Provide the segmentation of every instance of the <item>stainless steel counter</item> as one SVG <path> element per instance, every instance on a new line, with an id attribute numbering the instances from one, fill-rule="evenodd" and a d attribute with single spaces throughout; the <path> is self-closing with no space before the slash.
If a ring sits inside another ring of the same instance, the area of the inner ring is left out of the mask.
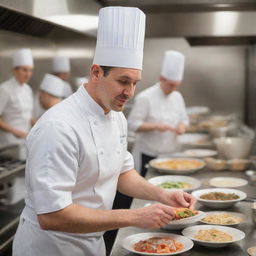
<path id="1" fill-rule="evenodd" d="M 179 255 L 184 256 L 199 256 L 203 255 L 212 256 L 216 256 L 217 254 L 220 256 L 242 256 L 247 255 L 246 251 L 248 247 L 256 246 L 256 225 L 253 224 L 251 217 L 251 203 L 245 202 L 239 202 L 233 207 L 224 210 L 239 212 L 246 214 L 247 218 L 246 222 L 236 227 L 245 232 L 246 236 L 244 240 L 243 240 L 238 243 L 222 248 L 208 248 L 201 246 L 196 245 L 189 251 Z M 119 230 L 114 244 L 110 256 L 131 256 L 137 254 L 130 253 L 121 247 L 121 243 L 122 239 L 130 235 L 143 232 L 152 232 L 153 230 L 148 230 L 132 227 L 127 227 Z M 202 187 L 200 188 L 205 188 L 209 187 L 208 182 L 210 178 L 219 176 L 228 177 L 234 177 L 247 179 L 246 175 L 242 172 L 220 171 L 216 172 L 205 169 L 189 176 L 200 179 L 202 183 Z M 238 189 L 243 191 L 247 193 L 248 197 L 256 198 L 256 187 L 249 184 L 245 186 Z M 131 208 L 137 208 L 142 207 L 149 201 L 134 199 L 132 203 Z M 156 176 L 160 175 L 159 173 L 151 169 L 150 168 L 147 174 L 146 179 Z M 215 209 L 204 207 L 198 203 L 196 208 L 205 211 L 210 211 Z M 181 231 L 169 231 L 170 233 L 181 234 Z M 155 230 L 153 232 L 166 232 L 166 230 Z"/>

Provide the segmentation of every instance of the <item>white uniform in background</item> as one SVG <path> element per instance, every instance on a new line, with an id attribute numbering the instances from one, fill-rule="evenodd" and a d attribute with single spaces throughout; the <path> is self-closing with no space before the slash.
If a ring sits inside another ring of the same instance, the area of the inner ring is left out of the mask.
<path id="1" fill-rule="evenodd" d="M 24 132 L 28 132 L 31 127 L 32 114 L 33 108 L 33 95 L 32 90 L 29 85 L 25 83 L 21 85 L 14 77 L 0 84 L 0 115 L 2 120 L 14 128 Z M 25 144 L 25 139 L 16 137 L 12 134 L 1 129 L 0 130 L 0 147 L 3 147 L 13 145 L 19 145 L 19 159 L 24 160 L 26 157 L 24 142 Z M 14 53 L 13 60 L 13 67 L 24 66 L 33 66 L 33 60 L 32 55 L 30 49 L 20 49 Z"/>
<path id="2" fill-rule="evenodd" d="M 45 75 L 40 85 L 40 90 L 44 91 L 45 92 L 49 93 L 49 94 L 62 99 L 65 97 L 66 91 L 66 85 L 64 81 L 58 77 L 54 75 L 50 74 L 45 74 Z M 37 99 L 36 104 L 37 104 L 35 108 L 34 107 L 33 117 L 37 119 L 39 119 L 44 113 L 48 109 L 45 109 L 41 106 L 39 98 L 40 92 L 40 91 L 36 94 L 35 100 L 36 99 Z"/>
<path id="3" fill-rule="evenodd" d="M 159 83 L 156 84 L 144 90 L 135 97 L 135 102 L 128 119 L 129 129 L 131 132 L 135 132 L 143 123 L 162 123 L 167 124 L 174 128 L 181 122 L 186 125 L 189 125 L 189 120 L 186 110 L 184 100 L 180 92 L 174 91 L 168 95 L 165 95 L 161 88 Z M 133 149 L 133 153 L 135 164 L 135 170 L 141 170 L 141 153 L 149 156 L 156 157 L 162 154 L 171 154 L 177 150 L 177 136 L 175 132 L 165 131 L 167 132 L 155 131 L 149 131 L 145 132 L 137 132 L 135 142 Z M 164 58 L 161 75 L 168 80 L 180 81 L 183 79 L 184 67 L 184 56 L 179 53 L 172 51 L 167 51 Z"/>
<path id="4" fill-rule="evenodd" d="M 127 123 L 123 113 L 112 111 L 105 114 L 103 109 L 87 92 L 82 85 L 75 93 L 60 103 L 54 106 L 42 116 L 32 129 L 27 139 L 28 157 L 26 165 L 26 188 L 25 205 L 13 245 L 13 256 L 72 256 L 105 256 L 105 246 L 102 236 L 104 232 L 100 232 L 84 234 L 76 234 L 42 230 L 39 225 L 37 215 L 61 210 L 73 203 L 95 209 L 111 209 L 115 197 L 118 179 L 120 174 L 134 168 L 133 157 L 127 150 Z M 97 43 L 93 64 L 142 69 L 143 49 L 145 26 L 145 14 L 136 8 L 118 7 L 107 7 L 100 10 Z M 127 37 L 123 30 L 131 36 Z"/>
<path id="5" fill-rule="evenodd" d="M 57 56 L 53 58 L 52 67 L 53 74 L 54 73 L 69 73 L 70 71 L 70 61 L 68 57 L 64 56 Z M 73 92 L 71 85 L 67 82 L 65 81 L 66 88 L 65 89 L 65 98 L 66 98 L 72 94 Z"/>
<path id="6" fill-rule="evenodd" d="M 87 83 L 89 79 L 86 77 L 76 77 L 75 80 L 75 84 L 76 88 L 78 88 L 85 83 Z"/>

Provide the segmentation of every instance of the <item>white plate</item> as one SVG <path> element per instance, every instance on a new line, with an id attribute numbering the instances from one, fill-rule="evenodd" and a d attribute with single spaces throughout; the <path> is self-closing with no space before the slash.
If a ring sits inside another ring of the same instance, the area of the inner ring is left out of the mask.
<path id="1" fill-rule="evenodd" d="M 223 247 L 241 240 L 244 239 L 245 235 L 246 234 L 238 229 L 233 228 L 224 226 L 210 225 L 197 225 L 195 226 L 189 227 L 184 229 L 182 232 L 183 235 L 189 238 L 195 242 L 197 244 L 202 245 L 208 247 Z M 194 237 L 197 233 L 199 230 L 203 230 L 212 229 L 212 228 L 217 229 L 223 232 L 227 233 L 233 237 L 233 240 L 229 242 L 211 242 L 199 240 L 195 239 Z"/>
<path id="2" fill-rule="evenodd" d="M 193 191 L 192 194 L 198 201 L 199 202 L 204 205 L 213 208 L 218 208 L 220 209 L 230 207 L 237 203 L 238 202 L 246 198 L 247 197 L 246 193 L 243 192 L 239 190 L 234 189 L 222 188 L 214 188 L 210 189 L 205 189 Z M 209 193 L 211 192 L 217 192 L 230 193 L 234 193 L 240 197 L 238 199 L 230 200 L 208 200 L 200 198 L 201 195 Z"/>
<path id="3" fill-rule="evenodd" d="M 239 187 L 244 186 L 248 184 L 248 181 L 244 179 L 239 178 L 227 177 L 217 177 L 210 179 L 209 184 L 214 187 L 227 188 Z"/>
<path id="4" fill-rule="evenodd" d="M 184 151 L 184 155 L 187 157 L 191 157 L 202 158 L 215 156 L 217 155 L 217 151 L 216 150 L 202 149 L 189 149 Z"/>
<path id="5" fill-rule="evenodd" d="M 205 212 L 205 216 L 199 221 L 202 223 L 212 225 L 229 226 L 236 226 L 240 224 L 245 222 L 246 218 L 247 218 L 245 214 L 235 212 L 223 211 L 208 211 L 210 212 Z M 244 220 L 240 222 L 235 224 L 217 224 L 211 223 L 204 221 L 203 222 L 203 218 L 204 218 L 211 215 L 220 214 L 226 214 L 224 213 L 232 215 L 236 217 L 239 217 L 243 219 Z"/>
<path id="6" fill-rule="evenodd" d="M 172 158 L 160 158 L 154 159 L 149 162 L 149 165 L 153 168 L 157 170 L 161 173 L 170 174 L 189 174 L 194 173 L 202 169 L 206 166 L 206 164 L 203 160 L 192 158 L 176 158 L 170 157 Z M 184 169 L 179 170 L 163 168 L 161 168 L 157 167 L 153 164 L 165 161 L 169 161 L 167 160 L 191 160 L 200 162 L 202 165 L 199 167 L 198 168 Z"/>
<path id="7" fill-rule="evenodd" d="M 176 255 L 185 252 L 189 250 L 193 247 L 193 242 L 189 239 L 183 236 L 169 233 L 164 233 L 157 232 L 153 233 L 142 233 L 131 235 L 127 237 L 122 240 L 122 246 L 127 250 L 134 253 L 144 255 Z M 136 243 L 142 240 L 145 240 L 152 237 L 169 237 L 174 239 L 179 242 L 181 242 L 184 246 L 184 247 L 181 251 L 173 253 L 160 253 L 162 254 L 154 253 L 147 253 L 135 251 L 133 247 L 135 243 Z"/>
<path id="8" fill-rule="evenodd" d="M 182 219 L 178 220 L 174 220 L 172 221 L 163 228 L 163 229 L 170 230 L 180 230 L 192 225 L 193 224 L 194 224 L 198 221 L 205 217 L 205 213 L 199 210 L 197 215 Z"/>
<path id="9" fill-rule="evenodd" d="M 181 187 L 181 190 L 188 192 L 196 189 L 200 187 L 201 186 L 201 182 L 197 179 L 191 177 L 185 176 L 167 175 L 163 175 L 165 176 L 159 176 L 149 179 L 148 182 L 154 185 L 158 186 L 164 182 L 169 182 L 167 181 L 174 182 L 185 182 L 191 185 L 191 187 L 190 188 L 186 188 L 182 189 Z M 178 188 L 175 188 L 171 189 L 165 189 L 167 190 L 171 190 L 176 189 Z"/>
<path id="10" fill-rule="evenodd" d="M 187 134 L 179 135 L 177 138 L 177 140 L 179 144 L 187 145 L 200 146 L 200 144 L 203 148 L 205 146 L 210 146 L 214 144 L 210 141 L 210 136 L 206 134 L 200 133 L 185 133 Z"/>

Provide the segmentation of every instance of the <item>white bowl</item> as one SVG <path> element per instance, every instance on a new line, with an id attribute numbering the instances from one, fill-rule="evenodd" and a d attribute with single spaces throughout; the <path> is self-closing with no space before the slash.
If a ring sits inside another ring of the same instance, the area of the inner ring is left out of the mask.
<path id="1" fill-rule="evenodd" d="M 176 182 L 185 182 L 191 185 L 191 187 L 189 188 L 179 188 L 182 190 L 188 192 L 192 191 L 200 187 L 201 186 L 201 182 L 197 179 L 191 177 L 185 176 L 166 175 L 165 175 L 161 176 L 154 177 L 148 180 L 148 182 L 154 185 L 158 186 L 164 182 L 169 182 L 167 181 Z M 170 189 L 166 188 L 166 190 L 170 190 L 177 189 L 177 188 Z"/>
<path id="2" fill-rule="evenodd" d="M 185 228 L 194 224 L 199 221 L 203 218 L 205 217 L 205 213 L 199 210 L 197 215 L 182 219 L 178 220 L 174 220 L 170 221 L 170 223 L 166 225 L 163 229 L 170 230 L 181 230 Z"/>
<path id="3" fill-rule="evenodd" d="M 185 150 L 184 152 L 184 156 L 189 157 L 202 158 L 215 156 L 217 155 L 217 151 L 216 150 L 202 149 L 188 149 L 190 150 Z"/>
<path id="4" fill-rule="evenodd" d="M 224 226 L 210 225 L 197 225 L 195 226 L 189 227 L 184 229 L 182 232 L 183 235 L 189 238 L 195 242 L 197 244 L 202 245 L 208 247 L 224 247 L 228 245 L 236 242 L 241 240 L 245 238 L 245 233 L 241 231 L 238 229 L 233 228 Z M 193 237 L 197 234 L 197 232 L 200 230 L 204 230 L 213 229 L 211 228 L 217 229 L 223 232 L 227 233 L 233 237 L 233 240 L 228 242 L 213 242 L 198 240 Z"/>
<path id="5" fill-rule="evenodd" d="M 178 174 L 182 175 L 185 174 L 189 174 L 194 173 L 204 168 L 206 164 L 203 160 L 191 158 L 156 158 L 158 159 L 154 159 L 149 162 L 149 165 L 153 168 L 157 170 L 161 173 L 170 174 Z M 186 169 L 178 169 L 180 170 L 175 169 L 163 168 L 162 166 L 161 168 L 156 166 L 155 163 L 161 163 L 159 162 L 170 161 L 168 160 L 173 160 L 196 161 L 202 164 L 201 165 L 201 166 L 196 168 Z"/>
<path id="6" fill-rule="evenodd" d="M 193 191 L 192 194 L 198 201 L 199 202 L 204 205 L 213 208 L 221 209 L 223 208 L 227 208 L 232 206 L 238 202 L 246 198 L 247 197 L 246 193 L 243 192 L 239 190 L 234 189 L 222 188 L 214 188 L 210 189 L 205 189 Z M 200 198 L 201 195 L 209 193 L 212 192 L 218 192 L 229 193 L 233 193 L 239 196 L 239 198 L 238 199 L 230 200 L 208 200 Z"/>
<path id="7" fill-rule="evenodd" d="M 229 226 L 236 226 L 240 224 L 244 223 L 247 217 L 245 214 L 235 212 L 223 211 L 208 211 L 210 212 L 205 212 L 205 216 L 199 221 L 202 223 L 212 225 Z M 244 219 L 241 222 L 233 224 L 217 224 L 204 221 L 203 218 L 204 218 L 211 215 L 215 215 L 218 214 L 227 214 L 237 217 Z"/>
<path id="8" fill-rule="evenodd" d="M 154 233 L 142 233 L 131 235 L 127 237 L 122 240 L 122 246 L 127 250 L 133 253 L 143 255 L 156 255 L 154 256 L 163 255 L 176 255 L 185 252 L 189 250 L 193 247 L 193 242 L 189 239 L 183 236 L 169 233 L 164 233 L 156 232 Z M 142 240 L 145 240 L 152 237 L 168 237 L 172 238 L 181 243 L 184 245 L 184 248 L 180 251 L 173 253 L 160 253 L 162 254 L 154 253 L 147 253 L 135 251 L 133 247 L 135 243 L 136 243 Z"/>
<path id="9" fill-rule="evenodd" d="M 202 133 L 185 133 L 187 134 L 179 135 L 177 138 L 178 143 L 183 145 L 196 146 L 211 146 L 212 144 L 212 142 L 210 140 L 210 136 L 206 134 Z"/>
<path id="10" fill-rule="evenodd" d="M 226 159 L 244 159 L 248 157 L 250 153 L 252 142 L 252 140 L 248 138 L 244 137 L 245 138 L 237 137 L 220 137 L 222 138 L 214 139 L 214 143 L 216 144 L 218 152 L 220 156 Z"/>
<path id="11" fill-rule="evenodd" d="M 217 177 L 210 179 L 209 184 L 214 187 L 225 188 L 231 188 L 244 186 L 248 184 L 248 181 L 244 179 L 239 178 L 227 177 Z"/>

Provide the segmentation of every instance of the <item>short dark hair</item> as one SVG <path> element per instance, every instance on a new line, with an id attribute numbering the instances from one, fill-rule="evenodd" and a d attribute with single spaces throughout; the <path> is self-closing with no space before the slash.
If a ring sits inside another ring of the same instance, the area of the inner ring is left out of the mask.
<path id="1" fill-rule="evenodd" d="M 104 78 L 105 77 L 109 74 L 110 70 L 114 68 L 115 67 L 109 66 L 100 66 L 103 71 Z"/>

